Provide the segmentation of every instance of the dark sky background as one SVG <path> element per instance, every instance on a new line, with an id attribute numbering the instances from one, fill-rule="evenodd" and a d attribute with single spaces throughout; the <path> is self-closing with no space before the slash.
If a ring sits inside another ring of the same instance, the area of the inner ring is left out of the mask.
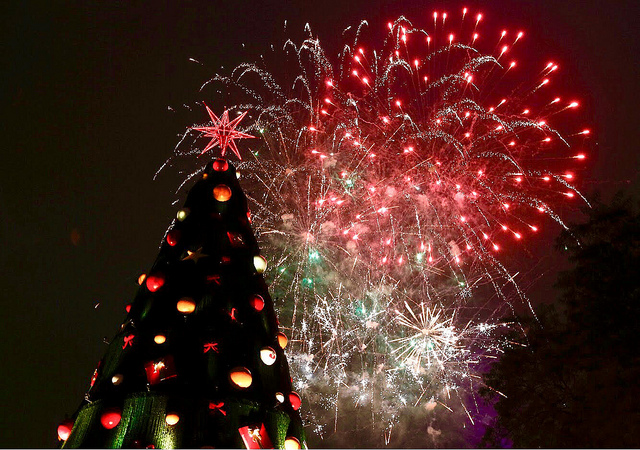
<path id="1" fill-rule="evenodd" d="M 153 182 L 154 172 L 171 153 L 179 135 L 190 123 L 168 109 L 198 100 L 198 87 L 222 65 L 228 68 L 242 59 L 241 44 L 260 52 L 281 36 L 285 18 L 293 35 L 302 36 L 302 28 L 307 21 L 329 49 L 338 47 L 342 30 L 367 18 L 374 30 L 403 13 L 417 25 L 427 26 L 435 9 L 457 14 L 463 6 L 482 11 L 496 27 L 522 28 L 528 33 L 523 47 L 555 58 L 572 89 L 585 103 L 585 120 L 592 124 L 596 144 L 578 184 L 586 195 L 601 190 L 607 198 L 620 188 L 639 198 L 638 160 L 640 112 L 638 56 L 640 4 L 636 2 L 495 0 L 481 3 L 364 0 L 226 1 L 171 1 L 123 2 L 24 1 L 5 2 L 0 13 L 0 63 L 2 67 L 2 145 L 0 164 L 0 292 L 2 303 L 0 394 L 2 447 L 50 447 L 56 444 L 56 425 L 79 405 L 94 369 L 106 348 L 101 339 L 113 335 L 124 317 L 124 305 L 135 296 L 137 276 L 153 264 L 160 239 L 174 215 L 176 177 L 164 176 Z M 539 283 L 550 287 L 555 277 L 554 270 L 545 270 Z M 550 250 L 556 229 L 537 244 Z M 204 63 L 204 67 L 188 62 L 190 56 Z"/>

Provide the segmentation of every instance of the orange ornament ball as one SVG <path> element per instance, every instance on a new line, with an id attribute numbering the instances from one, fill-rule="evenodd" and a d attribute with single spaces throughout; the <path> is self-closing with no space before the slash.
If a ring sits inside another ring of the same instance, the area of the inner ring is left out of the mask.
<path id="1" fill-rule="evenodd" d="M 223 172 L 228 170 L 228 163 L 225 159 L 221 159 L 219 158 L 214 161 L 212 165 L 214 171 Z"/>
<path id="2" fill-rule="evenodd" d="M 223 184 L 220 184 L 213 188 L 213 195 L 215 199 L 216 200 L 220 202 L 224 202 L 228 201 L 231 197 L 232 193 L 231 189 L 227 186 Z"/>
<path id="3" fill-rule="evenodd" d="M 60 440 L 65 441 L 66 441 L 71 433 L 74 423 L 71 419 L 69 419 L 64 421 L 58 426 L 57 431 L 58 436 Z"/>
<path id="4" fill-rule="evenodd" d="M 230 371 L 229 377 L 233 385 L 238 388 L 245 389 L 251 386 L 252 382 L 252 377 L 251 373 L 247 368 L 241 367 L 237 367 Z"/>
<path id="5" fill-rule="evenodd" d="M 265 305 L 265 302 L 262 296 L 255 294 L 257 295 L 253 295 L 250 299 L 250 303 L 253 308 L 257 311 L 262 311 Z"/>
<path id="6" fill-rule="evenodd" d="M 286 335 L 284 333 L 280 332 L 277 333 L 277 337 L 278 345 L 283 349 L 285 349 L 288 343 L 288 339 Z"/>
<path id="7" fill-rule="evenodd" d="M 166 342 L 166 336 L 161 334 L 159 334 L 154 337 L 154 342 L 157 344 L 162 344 Z"/>
<path id="8" fill-rule="evenodd" d="M 183 297 L 185 298 L 180 299 L 177 304 L 176 306 L 178 311 L 184 314 L 190 314 L 194 312 L 196 307 L 196 305 L 192 298 L 187 297 Z"/>
<path id="9" fill-rule="evenodd" d="M 143 284 L 147 276 L 146 273 L 142 273 L 138 278 L 138 284 L 141 285 Z"/>
<path id="10" fill-rule="evenodd" d="M 121 411 L 116 408 L 111 408 L 104 411 L 101 416 L 100 420 L 103 427 L 109 430 L 115 428 L 119 423 L 121 419 Z"/>

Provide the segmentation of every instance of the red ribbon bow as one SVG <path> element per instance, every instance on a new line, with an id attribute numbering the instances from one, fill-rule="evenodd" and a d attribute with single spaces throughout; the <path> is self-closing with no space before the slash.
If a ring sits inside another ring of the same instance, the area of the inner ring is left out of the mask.
<path id="1" fill-rule="evenodd" d="M 215 353 L 219 353 L 218 343 L 205 343 L 203 353 L 206 353 L 210 351 L 211 350 L 215 352 Z"/>
<path id="2" fill-rule="evenodd" d="M 221 276 L 217 274 L 213 274 L 215 275 L 210 275 L 206 277 L 207 282 L 209 283 L 214 282 L 219 285 L 221 284 Z"/>
<path id="3" fill-rule="evenodd" d="M 227 415 L 226 411 L 221 408 L 224 406 L 224 402 L 216 403 L 210 402 L 209 406 L 210 410 L 215 411 L 217 410 L 225 416 Z"/>
<path id="4" fill-rule="evenodd" d="M 133 345 L 131 341 L 134 339 L 135 335 L 131 334 L 132 335 L 125 336 L 124 339 L 124 344 L 122 348 L 125 349 L 128 345 L 132 347 L 132 345 Z"/>

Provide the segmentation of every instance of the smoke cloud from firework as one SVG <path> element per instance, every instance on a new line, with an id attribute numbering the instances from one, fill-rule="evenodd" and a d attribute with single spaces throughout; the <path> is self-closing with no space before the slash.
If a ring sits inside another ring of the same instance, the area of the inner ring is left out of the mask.
<path id="1" fill-rule="evenodd" d="M 534 239 L 541 226 L 553 221 L 564 226 L 555 210 L 561 203 L 583 197 L 573 186 L 574 171 L 586 156 L 581 150 L 590 131 L 581 128 L 561 133 L 554 127 L 580 106 L 576 100 L 555 95 L 551 87 L 559 69 L 554 62 L 543 62 L 532 72 L 521 73 L 517 59 L 525 33 L 482 29 L 482 15 L 465 11 L 455 19 L 435 12 L 429 29 L 417 29 L 405 17 L 388 24 L 388 38 L 379 46 L 365 43 L 366 22 L 344 34 L 351 40 L 336 58 L 329 57 L 308 27 L 308 38 L 298 44 L 288 40 L 257 63 L 242 63 L 228 74 L 216 75 L 202 87 L 202 93 L 232 104 L 231 114 L 247 114 L 245 131 L 261 138 L 239 167 L 251 204 L 253 224 L 269 263 L 268 280 L 291 344 L 287 352 L 296 388 L 304 396 L 306 417 L 316 435 L 330 438 L 347 416 L 358 417 L 369 445 L 398 444 L 401 415 L 464 414 L 470 424 L 480 412 L 472 394 L 480 384 L 479 371 L 501 351 L 500 333 L 509 325 L 500 321 L 518 304 L 530 304 L 501 256 L 519 252 L 518 242 Z M 185 133 L 168 165 L 183 157 L 200 167 L 202 142 L 195 126 Z M 436 442 L 439 432 L 430 426 L 425 435 Z"/>

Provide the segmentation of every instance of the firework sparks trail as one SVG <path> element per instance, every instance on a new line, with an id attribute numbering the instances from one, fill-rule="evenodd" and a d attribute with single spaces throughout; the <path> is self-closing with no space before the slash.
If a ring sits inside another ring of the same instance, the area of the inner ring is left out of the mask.
<path id="1" fill-rule="evenodd" d="M 344 402 L 372 410 L 372 422 L 387 423 L 383 434 L 388 437 L 400 410 L 408 405 L 423 404 L 428 411 L 441 404 L 451 411 L 451 392 L 473 385 L 477 366 L 500 351 L 496 331 L 504 326 L 498 319 L 517 302 L 529 303 L 500 257 L 510 245 L 534 236 L 547 217 L 564 226 L 554 207 L 581 195 L 571 184 L 574 173 L 557 169 L 559 163 L 574 167 L 586 157 L 572 149 L 582 145 L 590 130 L 562 134 L 551 125 L 579 106 L 575 100 L 556 97 L 548 90 L 559 67 L 554 63 L 542 64 L 534 75 L 518 73 L 515 57 L 524 33 L 480 33 L 482 15 L 471 17 L 465 8 L 461 25 L 436 13 L 432 31 L 417 29 L 405 17 L 388 24 L 389 33 L 382 47 L 372 50 L 361 44 L 365 21 L 354 32 L 355 36 L 334 65 L 312 33 L 299 45 L 287 40 L 275 58 L 292 65 L 293 70 L 268 70 L 268 64 L 241 63 L 228 76 L 216 75 L 202 87 L 203 92 L 217 90 L 231 100 L 238 115 L 246 113 L 250 126 L 242 131 L 263 137 L 240 167 L 251 204 L 253 224 L 270 264 L 268 275 L 280 312 L 280 322 L 289 330 L 292 346 L 289 356 L 296 386 L 308 399 L 313 423 L 335 427 Z M 194 126 L 180 141 L 174 157 L 198 154 L 201 142 Z M 473 420 L 464 403 L 461 409 Z"/>

